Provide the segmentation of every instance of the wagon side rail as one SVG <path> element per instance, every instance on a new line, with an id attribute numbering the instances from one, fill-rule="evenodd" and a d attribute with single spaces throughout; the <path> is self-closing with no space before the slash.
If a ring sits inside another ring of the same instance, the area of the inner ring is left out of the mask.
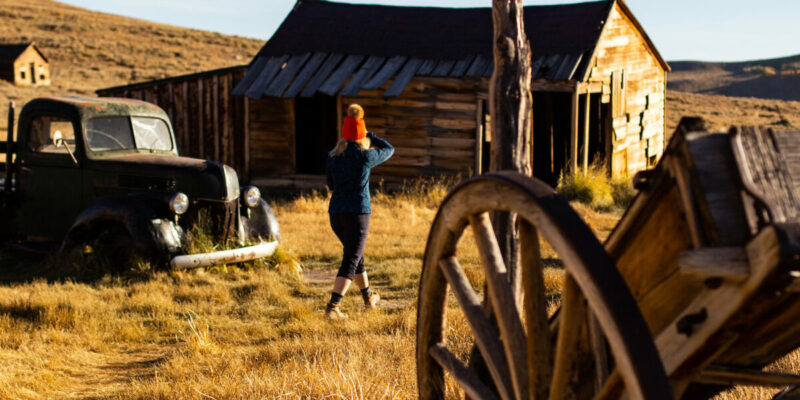
<path id="1" fill-rule="evenodd" d="M 797 189 L 800 181 L 800 135 L 753 128 L 733 128 L 729 133 L 709 133 L 704 121 L 695 118 L 682 120 L 658 166 L 635 177 L 635 186 L 641 191 L 605 244 L 635 296 L 653 334 L 665 368 L 679 396 L 684 391 L 714 393 L 691 383 L 713 384 L 717 391 L 731 384 L 755 384 L 765 386 L 794 386 L 800 384 L 800 376 L 762 372 L 761 368 L 800 346 L 800 329 L 793 326 L 800 316 L 795 295 L 800 287 L 800 203 Z"/>

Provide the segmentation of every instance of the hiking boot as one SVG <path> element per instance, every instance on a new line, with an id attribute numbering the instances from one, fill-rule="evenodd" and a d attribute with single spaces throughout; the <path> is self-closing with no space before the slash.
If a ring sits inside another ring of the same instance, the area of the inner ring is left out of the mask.
<path id="1" fill-rule="evenodd" d="M 333 320 L 337 320 L 348 319 L 347 315 L 342 312 L 338 304 L 329 303 L 326 307 L 325 316 L 329 319 Z"/>
<path id="2" fill-rule="evenodd" d="M 364 298 L 365 306 L 366 309 L 375 309 L 380 300 L 380 295 L 374 292 L 370 293 L 370 294 L 368 298 Z"/>

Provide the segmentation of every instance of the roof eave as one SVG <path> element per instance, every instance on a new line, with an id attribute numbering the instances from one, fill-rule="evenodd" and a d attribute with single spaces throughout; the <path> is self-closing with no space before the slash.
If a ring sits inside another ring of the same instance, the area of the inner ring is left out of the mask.
<path id="1" fill-rule="evenodd" d="M 598 48 L 600 41 L 605 33 L 608 25 L 608 21 L 613 10 L 616 2 L 615 0 L 611 0 L 609 6 L 608 10 L 606 14 L 606 18 L 604 19 L 602 28 L 592 49 L 592 52 L 590 56 L 585 62 L 585 68 L 581 77 L 578 81 L 582 83 L 588 81 L 590 75 L 592 70 L 591 65 L 594 61 L 596 57 Z"/>
<path id="2" fill-rule="evenodd" d="M 625 0 L 615 0 L 615 3 L 618 4 L 623 13 L 627 16 L 637 29 L 641 35 L 653 55 L 655 56 L 659 63 L 665 71 L 670 72 L 671 68 L 661 55 L 651 40 L 642 26 L 625 3 Z"/>

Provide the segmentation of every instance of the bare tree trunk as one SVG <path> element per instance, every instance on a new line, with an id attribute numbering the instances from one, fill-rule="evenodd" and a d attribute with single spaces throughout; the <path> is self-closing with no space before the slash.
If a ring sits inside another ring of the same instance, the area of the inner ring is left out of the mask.
<path id="1" fill-rule="evenodd" d="M 522 0 L 493 0 L 494 44 L 494 68 L 489 87 L 492 138 L 490 171 L 511 170 L 532 175 L 531 156 L 532 130 L 531 59 L 530 45 L 524 31 L 523 10 Z M 499 213 L 494 218 L 494 227 L 515 292 L 518 293 L 520 280 L 518 233 L 515 228 L 516 215 L 505 213 Z"/>

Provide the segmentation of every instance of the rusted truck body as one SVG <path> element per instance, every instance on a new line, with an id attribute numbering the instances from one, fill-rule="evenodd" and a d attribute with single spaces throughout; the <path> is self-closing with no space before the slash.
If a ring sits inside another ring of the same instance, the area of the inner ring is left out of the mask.
<path id="1" fill-rule="evenodd" d="M 11 134 L 0 150 L 6 153 L 5 178 L 0 186 L 0 240 L 15 246 L 50 244 L 52 248 L 65 251 L 90 244 L 97 244 L 113 252 L 128 252 L 165 262 L 178 269 L 249 260 L 271 254 L 275 249 L 280 235 L 278 222 L 271 208 L 254 186 L 241 188 L 236 172 L 231 167 L 217 162 L 179 156 L 169 117 L 157 106 L 137 100 L 80 97 L 36 98 L 26 104 L 20 113 L 16 138 Z M 187 254 L 187 232 L 201 228 L 217 242 L 234 244 L 232 249 L 204 254 Z M 13 108 L 9 113 L 9 133 L 14 132 Z"/>

